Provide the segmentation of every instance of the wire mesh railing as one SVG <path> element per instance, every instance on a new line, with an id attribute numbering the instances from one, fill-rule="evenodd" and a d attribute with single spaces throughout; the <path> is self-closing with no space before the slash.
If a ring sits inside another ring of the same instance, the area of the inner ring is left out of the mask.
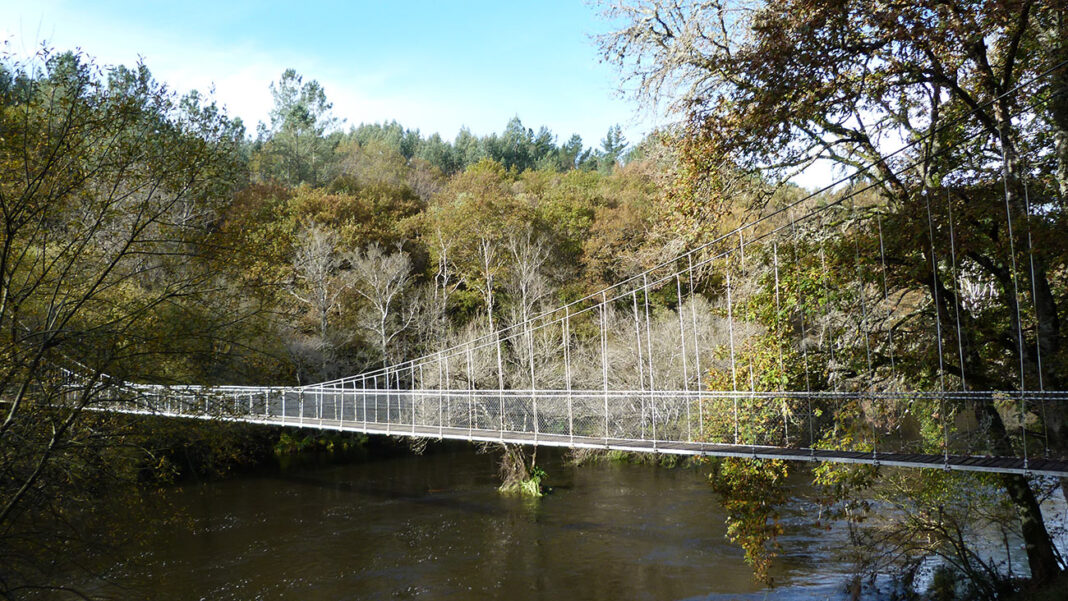
<path id="1" fill-rule="evenodd" d="M 1024 398 L 991 398 L 1004 393 L 954 392 L 938 394 L 872 393 L 808 393 L 655 391 L 551 390 L 430 390 L 324 387 L 181 387 L 109 384 L 102 388 L 96 410 L 203 419 L 218 419 L 287 426 L 406 436 L 680 454 L 775 458 L 1068 476 L 1068 463 L 1049 453 L 1037 435 L 1029 439 L 1029 459 L 995 456 L 980 411 L 956 411 L 951 437 L 930 434 L 914 416 L 948 402 L 960 408 L 998 401 L 1027 404 L 1029 412 L 1040 412 L 1045 404 L 1068 402 L 1064 393 L 1030 393 Z"/>

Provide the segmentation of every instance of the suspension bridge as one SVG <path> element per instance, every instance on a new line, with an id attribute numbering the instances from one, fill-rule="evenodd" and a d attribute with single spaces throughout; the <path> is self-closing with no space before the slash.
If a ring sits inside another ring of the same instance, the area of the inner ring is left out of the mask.
<path id="1" fill-rule="evenodd" d="M 1023 209 L 1010 196 L 1009 174 L 1001 174 L 1005 203 L 986 212 L 997 217 L 998 242 L 980 259 L 973 233 L 964 249 L 959 238 L 962 222 L 948 191 L 922 188 L 909 200 L 912 214 L 873 199 L 867 192 L 887 183 L 870 165 L 833 186 L 770 211 L 728 233 L 584 297 L 432 353 L 350 377 L 299 387 L 164 386 L 72 377 L 69 394 L 94 393 L 104 400 L 95 408 L 111 411 L 388 435 L 626 451 L 846 463 L 1068 477 L 1068 458 L 1050 447 L 1068 392 L 1046 389 L 1037 332 L 1036 279 L 1031 225 L 1039 214 L 1029 196 L 1026 169 L 1022 169 Z M 976 389 L 971 381 L 975 350 L 968 348 L 973 317 L 1004 299 L 1015 312 L 1009 319 L 1014 348 L 985 352 L 982 358 L 1016 384 L 1005 390 Z M 919 169 L 916 141 L 891 154 L 893 175 L 903 177 Z M 906 286 L 894 275 L 907 251 L 926 273 Z M 981 274 L 982 259 L 1005 266 L 1011 285 L 999 287 Z"/>

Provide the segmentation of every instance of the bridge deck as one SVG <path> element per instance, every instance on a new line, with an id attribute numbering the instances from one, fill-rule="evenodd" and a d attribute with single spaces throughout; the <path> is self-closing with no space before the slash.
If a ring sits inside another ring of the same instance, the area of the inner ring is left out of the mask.
<path id="1" fill-rule="evenodd" d="M 779 447 L 699 442 L 668 441 L 647 439 L 609 438 L 523 431 L 501 431 L 466 428 L 342 420 L 258 415 L 226 417 L 222 419 L 256 424 L 341 431 L 383 435 L 579 448 L 685 455 L 772 459 L 807 462 L 829 462 L 981 472 L 1007 473 L 1061 477 L 1068 477 L 1068 461 L 1054 459 L 932 454 Z M 221 419 L 213 416 L 126 409 L 122 412 L 200 419 Z"/>

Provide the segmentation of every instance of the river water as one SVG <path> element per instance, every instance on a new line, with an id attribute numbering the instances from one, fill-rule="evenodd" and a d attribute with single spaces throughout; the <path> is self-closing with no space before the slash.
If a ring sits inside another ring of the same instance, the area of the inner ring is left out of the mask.
<path id="1" fill-rule="evenodd" d="M 774 589 L 756 583 L 738 548 L 725 540 L 724 513 L 707 481 L 709 467 L 664 468 L 607 461 L 571 466 L 560 453 L 541 450 L 538 463 L 548 471 L 553 493 L 539 499 L 504 496 L 497 492 L 496 454 L 477 454 L 472 446 L 454 445 L 422 455 L 375 456 L 335 465 L 304 465 L 171 489 L 164 493 L 175 515 L 139 537 L 148 541 L 139 552 L 117 563 L 106 576 L 110 584 L 94 583 L 82 588 L 91 594 L 113 599 L 196 600 L 494 599 L 529 600 L 794 600 L 847 599 L 848 564 L 834 554 L 844 546 L 842 530 L 816 527 L 815 507 L 804 499 L 804 477 L 796 479 L 797 498 L 786 508 L 782 553 L 773 566 Z"/>
<path id="2" fill-rule="evenodd" d="M 572 467 L 561 454 L 541 451 L 538 462 L 548 471 L 554 492 L 538 500 L 504 496 L 497 492 L 496 455 L 478 454 L 469 446 L 456 446 L 428 454 L 373 458 L 342 465 L 292 468 L 177 488 L 164 493 L 185 526 L 163 526 L 148 534 L 147 550 L 116 565 L 108 575 L 113 585 L 95 585 L 89 592 L 113 598 L 175 600 L 509 599 L 671 600 L 694 599 L 846 599 L 847 568 L 835 561 L 836 535 L 814 527 L 804 514 L 810 508 L 800 501 L 791 507 L 783 551 L 774 568 L 775 589 L 755 583 L 739 549 L 725 540 L 724 513 L 707 482 L 707 467 L 664 468 L 606 461 Z"/>

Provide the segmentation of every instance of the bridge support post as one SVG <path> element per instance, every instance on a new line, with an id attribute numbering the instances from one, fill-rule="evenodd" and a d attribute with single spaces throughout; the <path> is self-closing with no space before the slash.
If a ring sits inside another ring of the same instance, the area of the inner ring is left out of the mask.
<path id="1" fill-rule="evenodd" d="M 601 356 L 604 397 L 604 433 L 605 447 L 609 447 L 609 400 L 608 377 L 607 350 L 607 330 L 606 317 L 607 301 L 606 294 L 603 290 L 601 294 L 599 330 L 601 346 Z"/>
<path id="2" fill-rule="evenodd" d="M 392 409 L 391 398 L 391 388 L 392 384 L 390 371 L 387 369 L 384 375 L 384 388 L 386 405 L 385 408 L 385 422 L 387 434 L 391 434 L 391 413 Z"/>
<path id="3" fill-rule="evenodd" d="M 731 369 L 733 408 L 734 436 L 734 444 L 739 444 L 739 438 L 737 380 L 734 343 L 731 284 L 730 269 L 729 264 L 726 269 L 726 282 L 728 321 L 729 352 Z"/>
<path id="4" fill-rule="evenodd" d="M 504 439 L 505 423 L 504 388 L 503 366 L 502 362 L 500 333 L 495 331 L 497 364 L 498 382 L 498 393 L 500 413 L 500 430 L 502 444 Z M 490 310 L 489 315 L 492 322 L 492 313 Z"/>
<path id="5" fill-rule="evenodd" d="M 647 352 L 649 359 L 648 373 L 649 377 L 649 387 L 651 411 L 651 429 L 654 453 L 657 448 L 656 413 L 656 400 L 655 389 L 653 352 L 651 340 L 651 326 L 649 296 L 649 285 L 647 275 L 643 274 L 644 302 L 646 332 Z"/>
<path id="6" fill-rule="evenodd" d="M 697 390 L 698 414 L 698 435 L 701 436 L 701 431 L 704 426 L 703 413 L 703 397 L 702 392 L 703 388 L 701 378 L 702 373 L 701 369 L 699 340 L 696 315 L 695 288 L 692 253 L 687 255 L 688 267 L 688 271 L 689 293 L 691 305 L 691 319 L 693 331 L 694 350 L 695 370 L 697 378 L 696 386 Z"/>
<path id="7" fill-rule="evenodd" d="M 535 366 L 534 349 L 533 345 L 534 331 L 529 321 L 526 323 L 527 335 L 528 356 L 530 365 L 531 393 L 531 401 L 533 417 L 533 426 L 535 445 L 537 445 L 539 433 L 538 412 L 536 387 Z"/>
<path id="8" fill-rule="evenodd" d="M 347 382 L 343 382 L 338 386 L 332 387 L 333 391 L 335 411 L 335 417 L 338 421 L 338 426 L 339 430 L 343 430 L 344 424 L 345 402 L 347 397 L 345 386 L 346 387 Z M 338 396 L 340 393 L 340 403 L 338 401 Z M 338 410 L 340 404 L 340 412 L 339 414 Z"/>
<path id="9" fill-rule="evenodd" d="M 442 384 L 443 380 L 442 355 L 439 351 L 438 355 L 437 366 L 438 377 L 437 380 L 438 395 L 437 393 L 439 438 L 443 438 L 443 430 L 444 424 Z"/>
<path id="10" fill-rule="evenodd" d="M 689 376 L 686 339 L 682 307 L 683 300 L 681 284 L 681 277 L 680 272 L 675 273 L 677 300 L 676 310 L 679 322 L 680 344 L 680 353 L 682 361 L 683 375 L 683 389 L 689 392 Z M 686 398 L 686 421 L 687 441 L 692 443 L 692 421 L 689 395 L 687 393 Z"/>
<path id="11" fill-rule="evenodd" d="M 567 393 L 568 429 L 569 440 L 572 447 L 574 447 L 573 397 L 572 396 L 571 371 L 570 350 L 570 315 L 569 306 L 565 304 L 565 317 L 562 323 L 562 329 L 564 348 L 565 385 Z"/>
<path id="12" fill-rule="evenodd" d="M 473 439 L 473 431 L 476 419 L 474 408 L 474 391 L 477 385 L 474 378 L 472 350 L 469 346 L 466 353 L 468 384 L 468 391 L 467 395 L 468 405 L 468 431 L 469 441 Z"/>
<path id="13" fill-rule="evenodd" d="M 408 396 L 411 415 L 412 434 L 414 437 L 416 430 L 416 409 L 415 386 L 415 367 L 414 360 L 409 364 L 410 370 L 410 379 Z"/>

